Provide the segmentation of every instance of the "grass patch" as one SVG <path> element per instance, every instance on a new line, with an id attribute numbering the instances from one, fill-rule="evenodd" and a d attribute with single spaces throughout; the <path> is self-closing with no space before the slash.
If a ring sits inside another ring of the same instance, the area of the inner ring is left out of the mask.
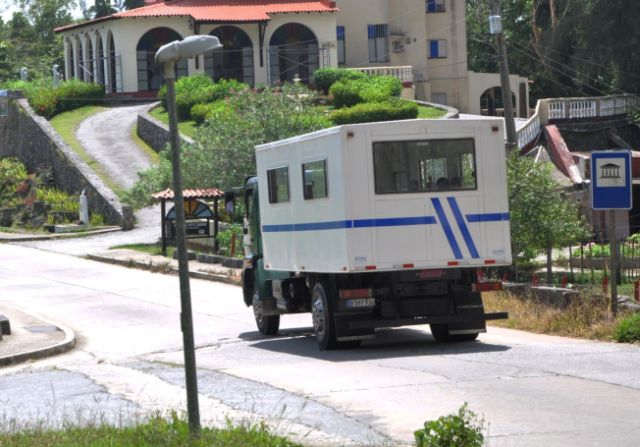
<path id="1" fill-rule="evenodd" d="M 62 138 L 80 158 L 92 168 L 101 179 L 118 197 L 122 199 L 124 190 L 112 181 L 101 166 L 85 151 L 83 146 L 76 138 L 75 133 L 79 125 L 82 121 L 95 114 L 107 109 L 101 106 L 85 106 L 80 108 L 57 115 L 51 119 L 50 123 L 56 130 Z"/>
<path id="2" fill-rule="evenodd" d="M 197 124 L 192 120 L 187 121 L 182 121 L 178 123 L 178 129 L 180 133 L 191 138 L 193 138 L 197 128 Z M 169 120 L 168 113 L 161 107 L 157 107 L 148 112 L 151 116 L 159 120 L 168 126 L 169 124 Z"/>
<path id="3" fill-rule="evenodd" d="M 143 140 L 139 136 L 137 132 L 137 125 L 132 127 L 130 137 L 134 142 L 142 151 L 146 153 L 149 158 L 150 158 L 151 162 L 155 164 L 159 162 L 160 158 L 159 154 L 152 148 Z"/>
<path id="4" fill-rule="evenodd" d="M 617 326 L 628 314 L 620 312 L 615 319 L 609 309 L 609 301 L 601 297 L 584 293 L 581 298 L 563 308 L 555 307 L 541 302 L 532 296 L 519 297 L 505 292 L 483 293 L 483 299 L 486 312 L 509 311 L 509 319 L 492 321 L 491 325 L 546 334 L 609 341 L 615 340 L 614 333 Z"/>
<path id="5" fill-rule="evenodd" d="M 418 119 L 430 119 L 439 118 L 443 117 L 446 113 L 446 111 L 434 107 L 426 106 L 418 106 Z"/>
<path id="6" fill-rule="evenodd" d="M 626 342 L 630 343 L 635 342 L 640 342 L 640 313 L 634 313 L 636 314 L 629 315 L 620 320 L 615 329 L 614 334 L 615 340 L 619 342 Z"/>
<path id="7" fill-rule="evenodd" d="M 187 421 L 174 415 L 170 418 L 154 417 L 148 421 L 129 427 L 117 428 L 105 425 L 91 427 L 68 427 L 61 430 L 50 430 L 38 429 L 26 430 L 15 433 L 0 433 L 0 445 L 4 447 L 20 447 L 43 446 L 70 447 L 84 446 L 101 447 L 177 447 L 302 447 L 301 445 L 271 433 L 265 424 L 232 426 L 229 422 L 224 429 L 203 427 L 200 438 L 190 438 Z"/>

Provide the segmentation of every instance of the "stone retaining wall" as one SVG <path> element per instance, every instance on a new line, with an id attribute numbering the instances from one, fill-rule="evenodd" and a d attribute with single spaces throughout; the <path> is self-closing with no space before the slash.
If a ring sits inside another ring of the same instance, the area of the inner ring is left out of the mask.
<path id="1" fill-rule="evenodd" d="M 170 143 L 169 132 L 169 128 L 165 124 L 153 117 L 148 112 L 143 112 L 138 115 L 137 126 L 137 130 L 138 136 L 157 152 L 161 152 Z M 185 136 L 181 136 L 183 143 L 193 143 L 193 140 Z"/>
<path id="2" fill-rule="evenodd" d="M 104 216 L 106 224 L 123 225 L 123 206 L 115 194 L 97 175 L 63 140 L 46 119 L 35 114 L 25 98 L 10 101 L 8 116 L 0 117 L 0 157 L 13 157 L 25 164 L 29 172 L 39 172 L 45 169 L 50 169 L 55 186 L 70 194 L 78 194 L 85 189 L 90 211 Z"/>

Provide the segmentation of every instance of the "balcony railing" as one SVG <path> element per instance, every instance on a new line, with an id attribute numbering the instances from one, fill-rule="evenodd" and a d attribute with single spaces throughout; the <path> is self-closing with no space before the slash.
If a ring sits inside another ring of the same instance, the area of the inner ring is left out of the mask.
<path id="1" fill-rule="evenodd" d="M 373 75 L 380 75 L 396 77 L 402 81 L 404 85 L 408 85 L 413 84 L 413 66 L 391 66 L 387 67 L 383 66 L 384 67 L 367 67 L 351 68 L 351 70 L 361 71 L 366 74 Z"/>

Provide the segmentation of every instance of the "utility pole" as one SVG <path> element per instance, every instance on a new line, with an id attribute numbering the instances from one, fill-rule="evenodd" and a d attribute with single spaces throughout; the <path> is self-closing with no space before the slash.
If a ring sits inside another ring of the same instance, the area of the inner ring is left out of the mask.
<path id="1" fill-rule="evenodd" d="M 509 80 L 509 72 L 505 41 L 504 40 L 501 13 L 501 0 L 490 0 L 491 16 L 489 17 L 490 27 L 490 33 L 496 35 L 497 54 L 499 62 L 502 95 L 507 138 L 506 146 L 508 154 L 517 148 L 517 140 L 511 90 Z"/>

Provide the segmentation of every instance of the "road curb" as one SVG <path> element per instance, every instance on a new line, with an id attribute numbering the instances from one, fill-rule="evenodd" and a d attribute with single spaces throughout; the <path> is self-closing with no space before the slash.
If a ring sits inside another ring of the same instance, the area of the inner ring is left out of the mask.
<path id="1" fill-rule="evenodd" d="M 46 347 L 0 357 L 0 367 L 13 365 L 30 360 L 40 359 L 63 353 L 68 351 L 74 347 L 76 343 L 75 333 L 65 325 L 26 311 L 6 303 L 3 303 L 3 306 L 12 308 L 19 312 L 27 314 L 59 329 L 64 332 L 65 336 L 63 340 L 52 345 Z"/>
<path id="2" fill-rule="evenodd" d="M 73 233 L 64 233 L 38 234 L 31 234 L 17 233 L 0 233 L 0 243 L 9 242 L 28 242 L 61 239 L 70 239 L 115 232 L 118 231 L 122 231 L 122 227 L 110 227 L 104 229 Z"/>
<path id="3" fill-rule="evenodd" d="M 96 261 L 106 263 L 128 267 L 133 267 L 158 273 L 169 274 L 178 274 L 178 269 L 173 267 L 169 267 L 165 269 L 156 269 L 157 265 L 134 260 L 135 259 L 119 259 L 92 254 L 88 254 L 86 258 Z M 237 286 L 241 285 L 240 279 L 236 279 L 225 275 L 219 275 L 194 271 L 189 271 L 189 276 L 196 279 L 200 279 L 228 284 Z"/>

